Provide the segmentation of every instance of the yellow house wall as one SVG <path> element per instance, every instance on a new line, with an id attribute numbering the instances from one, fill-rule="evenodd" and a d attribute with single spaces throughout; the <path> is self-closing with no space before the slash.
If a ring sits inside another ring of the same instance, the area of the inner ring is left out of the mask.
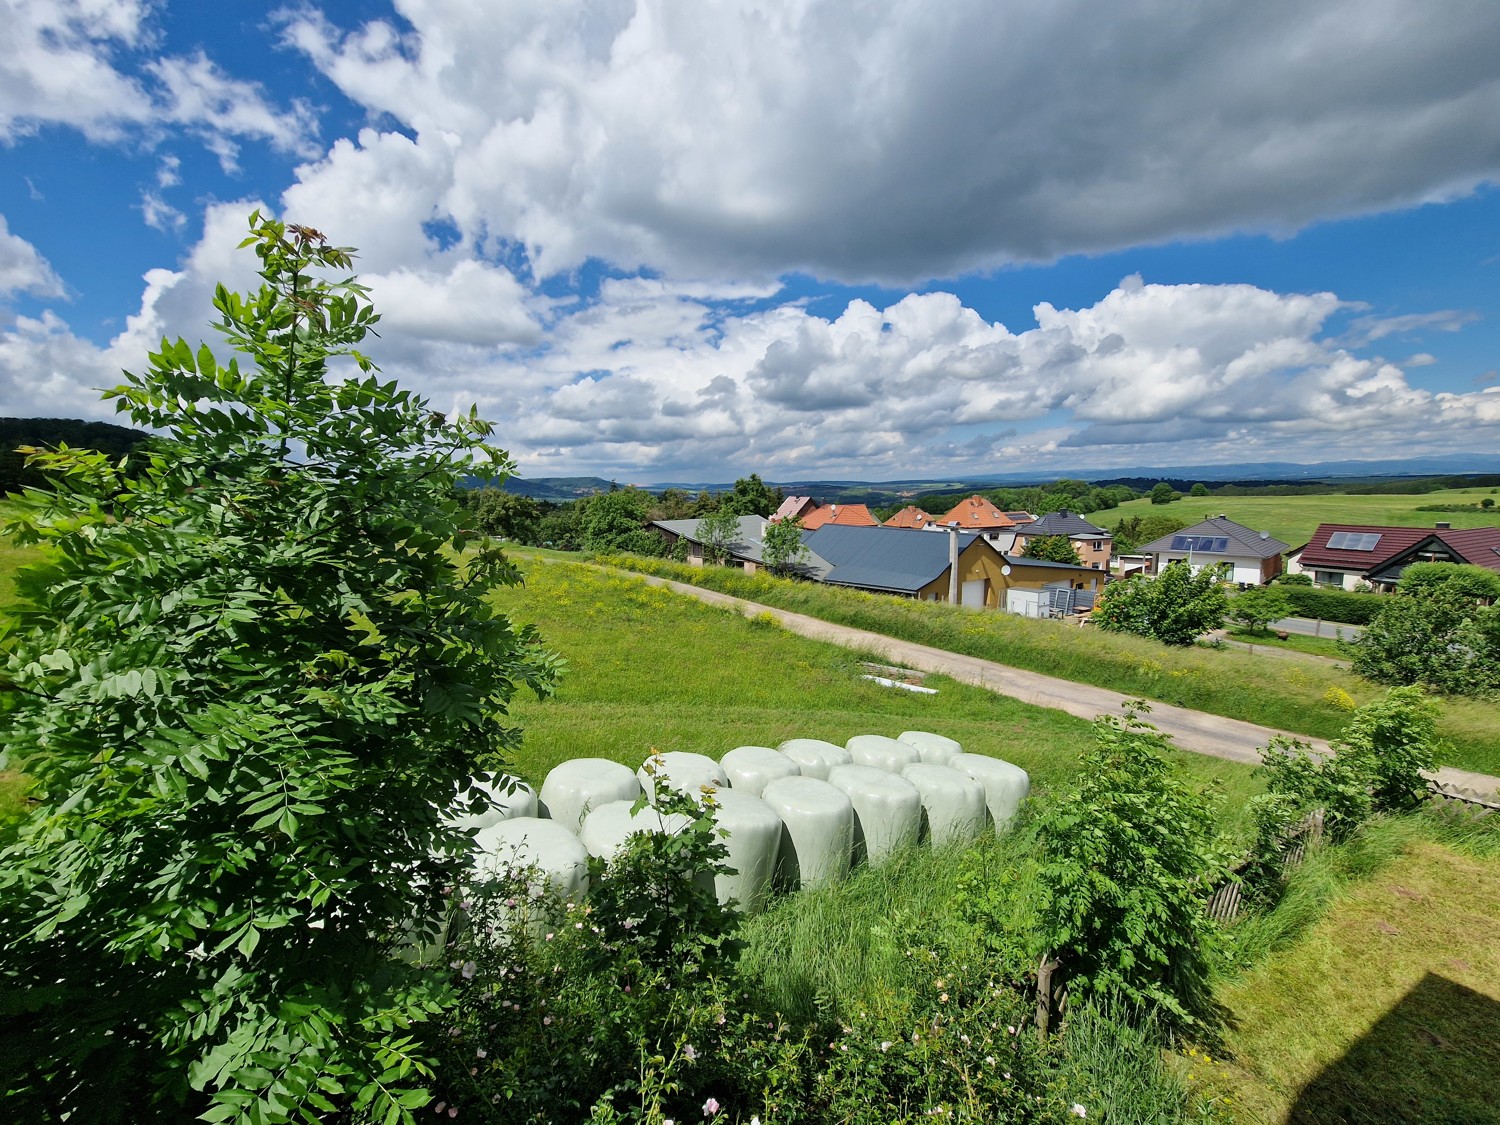
<path id="1" fill-rule="evenodd" d="M 1103 588 L 1104 572 L 1062 571 L 1055 568 L 1027 565 L 1024 561 L 1010 564 L 1010 575 L 1003 574 L 1004 558 L 984 540 L 976 540 L 959 556 L 959 585 L 982 578 L 986 580 L 985 608 L 1004 608 L 1006 591 L 1012 587 L 1036 588 L 1065 579 L 1097 593 Z M 918 600 L 948 601 L 949 580 L 946 568 L 941 575 L 916 592 Z"/>

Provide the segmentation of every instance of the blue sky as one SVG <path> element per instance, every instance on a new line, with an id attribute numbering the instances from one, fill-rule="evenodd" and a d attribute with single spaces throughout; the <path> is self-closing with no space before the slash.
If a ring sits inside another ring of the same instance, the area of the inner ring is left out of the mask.
<path id="1" fill-rule="evenodd" d="M 1135 4 L 981 2 L 849 4 L 800 0 L 742 3 L 403 0 L 391 6 L 300 5 L 224 16 L 222 6 L 137 0 L 9 0 L 13 46 L 0 61 L 0 414 L 111 417 L 96 393 L 164 334 L 201 338 L 214 282 L 249 286 L 250 263 L 232 249 L 256 203 L 354 245 L 385 322 L 377 360 L 444 410 L 480 404 L 528 476 L 594 473 L 626 480 L 843 477 L 864 479 L 1268 460 L 1302 461 L 1494 450 L 1500 433 L 1500 58 L 1500 6 L 1476 0 Z"/>

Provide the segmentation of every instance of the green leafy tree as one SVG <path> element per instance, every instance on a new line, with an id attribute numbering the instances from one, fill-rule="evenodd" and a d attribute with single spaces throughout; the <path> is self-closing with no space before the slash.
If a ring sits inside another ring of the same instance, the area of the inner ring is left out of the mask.
<path id="1" fill-rule="evenodd" d="M 1149 494 L 1150 502 L 1154 505 L 1164 505 L 1181 499 L 1181 494 L 1174 490 L 1168 482 L 1158 482 L 1151 490 Z"/>
<path id="2" fill-rule="evenodd" d="M 1117 553 L 1131 553 L 1139 546 L 1179 531 L 1187 526 L 1186 522 L 1175 517 L 1164 515 L 1131 515 L 1120 521 L 1114 529 L 1114 545 Z"/>
<path id="3" fill-rule="evenodd" d="M 1222 627 L 1228 610 L 1228 601 L 1222 588 L 1222 569 L 1217 566 L 1204 566 L 1195 571 L 1183 562 L 1172 562 L 1155 578 L 1138 577 L 1107 585 L 1091 618 L 1092 622 L 1107 630 L 1150 637 L 1169 645 L 1190 646 L 1204 633 Z"/>
<path id="4" fill-rule="evenodd" d="M 169 341 L 109 396 L 154 438 L 133 478 L 103 454 L 66 450 L 33 455 L 57 491 L 29 495 L 13 508 L 5 533 L 45 549 L 45 561 L 26 570 L 1 640 L 6 735 L 0 767 L 26 771 L 35 807 L 0 853 L 0 1029 L 7 1069 L 0 1105 L 7 1120 L 275 1122 L 322 1119 L 409 1120 L 426 1101 L 427 1062 L 414 1047 L 414 1028 L 451 1002 L 449 974 L 396 955 L 433 938 L 450 909 L 447 890 L 468 865 L 470 844 L 443 816 L 471 776 L 499 764 L 520 738 L 504 717 L 518 687 L 550 691 L 556 666 L 531 633 L 491 609 L 486 592 L 519 577 L 500 551 L 476 542 L 452 493 L 463 474 L 493 480 L 511 467 L 477 413 L 444 418 L 419 397 L 379 378 L 357 347 L 378 318 L 354 280 L 326 280 L 352 258 L 317 232 L 256 215 L 249 220 L 263 284 L 247 296 L 216 289 L 217 329 L 238 356 L 224 365 L 209 347 Z"/>
<path id="5" fill-rule="evenodd" d="M 1494 508 L 1496 503 L 1494 497 L 1485 497 L 1480 502 L 1481 509 L 1489 510 Z"/>
<path id="6" fill-rule="evenodd" d="M 701 518 L 697 533 L 703 547 L 704 562 L 715 565 L 723 565 L 729 561 L 731 545 L 737 541 L 739 533 L 738 516 L 726 506 Z"/>
<path id="7" fill-rule="evenodd" d="M 801 540 L 802 528 L 800 519 L 786 519 L 767 524 L 762 540 L 762 557 L 768 570 L 777 575 L 787 575 L 810 553 Z"/>
<path id="8" fill-rule="evenodd" d="M 1439 587 L 1451 589 L 1477 601 L 1493 602 L 1500 599 L 1500 573 L 1476 565 L 1445 563 L 1414 563 L 1404 568 L 1397 589 L 1404 594 L 1421 594 Z"/>
<path id="9" fill-rule="evenodd" d="M 540 507 L 535 499 L 511 493 L 501 488 L 484 488 L 477 491 L 477 495 L 473 500 L 474 513 L 479 529 L 489 535 L 508 539 L 525 544 L 536 544 L 541 520 Z"/>
<path id="10" fill-rule="evenodd" d="M 1023 557 L 1081 566 L 1082 562 L 1071 540 L 1065 535 L 1051 535 L 1029 539 L 1022 552 Z"/>
<path id="11" fill-rule="evenodd" d="M 736 515 L 758 515 L 767 518 L 775 511 L 780 502 L 778 495 L 763 482 L 758 474 L 752 473 L 746 478 L 740 478 L 735 481 L 731 492 L 723 497 L 723 506 Z"/>
<path id="12" fill-rule="evenodd" d="M 613 490 L 590 497 L 581 503 L 580 526 L 582 547 L 586 550 L 603 553 L 626 549 L 624 543 L 643 530 L 650 504 L 649 494 L 635 488 Z"/>
<path id="13" fill-rule="evenodd" d="M 1345 644 L 1354 672 L 1371 680 L 1398 685 L 1421 685 L 1448 694 L 1481 695 L 1500 690 L 1500 607 L 1479 605 L 1460 583 L 1441 583 L 1390 596 L 1356 640 Z"/>
<path id="14" fill-rule="evenodd" d="M 1207 948 L 1215 928 L 1205 909 L 1212 886 L 1228 866 L 1228 851 L 1216 833 L 1213 800 L 1186 784 L 1169 759 L 1170 741 L 1138 715 L 1146 706 L 1138 703 L 1122 717 L 1106 716 L 1094 723 L 1096 745 L 1083 755 L 1074 789 L 1046 803 L 1034 827 L 1044 855 L 1037 949 L 1057 955 L 1072 991 L 1087 995 L 1113 994 L 1188 1023 L 1201 1011 L 1207 994 Z"/>
<path id="15" fill-rule="evenodd" d="M 1209 490 L 1204 483 L 1198 482 L 1193 485 L 1188 494 L 1193 497 L 1204 497 L 1209 495 Z"/>
<path id="16" fill-rule="evenodd" d="M 1230 599 L 1228 607 L 1229 618 L 1240 623 L 1251 632 L 1260 633 L 1266 632 L 1269 623 L 1290 616 L 1293 612 L 1293 607 L 1285 594 L 1273 587 L 1262 586 L 1243 591 Z"/>
<path id="17" fill-rule="evenodd" d="M 650 518 L 660 520 L 670 520 L 694 518 L 694 498 L 684 490 L 679 488 L 667 488 L 657 497 L 650 510 Z"/>

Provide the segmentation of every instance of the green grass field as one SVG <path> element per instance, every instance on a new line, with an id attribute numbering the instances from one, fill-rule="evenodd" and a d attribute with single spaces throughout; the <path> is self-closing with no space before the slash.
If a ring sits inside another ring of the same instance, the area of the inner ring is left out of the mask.
<path id="1" fill-rule="evenodd" d="M 1128 516 L 1168 515 L 1191 524 L 1208 517 L 1222 514 L 1257 531 L 1264 530 L 1294 548 L 1306 543 L 1319 523 L 1338 523 L 1406 527 L 1431 527 L 1437 522 L 1448 522 L 1455 528 L 1500 526 L 1500 510 L 1463 512 L 1420 512 L 1417 507 L 1436 504 L 1477 504 L 1486 497 L 1495 497 L 1500 504 L 1500 488 L 1467 488 L 1416 495 L 1353 495 L 1340 493 L 1298 496 L 1187 496 L 1169 505 L 1153 505 L 1144 497 L 1086 517 L 1098 526 L 1111 529 Z"/>
<path id="2" fill-rule="evenodd" d="M 935 675 L 925 681 L 938 695 L 921 695 L 883 687 L 861 678 L 860 654 L 788 633 L 784 630 L 653 587 L 632 576 L 613 575 L 575 564 L 534 562 L 526 566 L 526 586 L 501 592 L 498 603 L 518 620 L 538 625 L 549 646 L 566 658 L 570 666 L 554 699 L 518 699 L 513 715 L 526 734 L 515 766 L 529 779 L 539 782 L 550 767 L 570 757 L 601 756 L 637 767 L 653 749 L 696 751 L 716 758 L 737 745 L 775 745 L 790 737 L 817 737 L 840 743 L 861 732 L 894 736 L 908 729 L 932 730 L 956 739 L 972 751 L 1002 757 L 1026 768 L 1042 786 L 1067 776 L 1090 737 L 1089 724 L 1064 713 L 1023 703 Z M 1185 752 L 1182 763 L 1196 778 L 1220 781 L 1233 804 L 1258 788 L 1245 767 Z"/>
<path id="3" fill-rule="evenodd" d="M 637 558 L 610 561 L 717 589 L 747 599 L 858 628 L 1126 694 L 1231 717 L 1313 737 L 1337 738 L 1348 719 L 1344 696 L 1364 704 L 1384 689 L 1356 676 L 1335 662 L 1294 661 L 1229 645 L 1219 650 L 1200 647 L 1173 648 L 1145 638 L 1080 628 L 1064 623 L 871 594 L 723 568 L 686 567 Z M 1440 734 L 1449 744 L 1441 759 L 1446 764 L 1500 775 L 1500 718 L 1492 702 L 1455 698 L 1440 698 Z"/>
<path id="4" fill-rule="evenodd" d="M 1373 824 L 1364 841 L 1312 857 L 1282 909 L 1247 924 L 1266 928 L 1286 911 L 1306 916 L 1297 932 L 1252 968 L 1224 979 L 1215 995 L 1228 1014 L 1224 1039 L 1213 1050 L 1182 1057 L 1179 1069 L 1230 1102 L 1243 1122 L 1399 1121 L 1425 1125 L 1500 1121 L 1492 1098 L 1500 1082 L 1500 941 L 1500 865 L 1492 837 L 1486 848 L 1453 847 L 1420 818 Z"/>

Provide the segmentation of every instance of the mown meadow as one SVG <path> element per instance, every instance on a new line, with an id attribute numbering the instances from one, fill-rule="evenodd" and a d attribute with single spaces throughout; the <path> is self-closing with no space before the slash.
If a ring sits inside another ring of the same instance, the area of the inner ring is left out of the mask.
<path id="1" fill-rule="evenodd" d="M 1347 721 L 1350 701 L 1364 704 L 1383 690 L 1334 662 L 1290 661 L 1231 646 L 1222 649 L 1170 647 L 1148 639 L 1079 628 L 1069 624 L 871 594 L 723 568 L 690 566 L 620 555 L 609 563 L 711 588 L 749 600 L 878 633 L 1148 699 L 1235 718 L 1302 735 L 1336 739 Z M 1491 702 L 1443 697 L 1438 732 L 1445 741 L 1441 763 L 1500 775 L 1500 716 Z"/>
<path id="2" fill-rule="evenodd" d="M 1500 513 L 1478 507 L 1485 498 L 1500 500 L 1500 488 L 1472 487 L 1412 495 L 1370 495 L 1339 493 L 1291 496 L 1183 496 L 1179 501 L 1157 506 L 1144 497 L 1090 514 L 1087 518 L 1098 526 L 1111 530 L 1126 517 L 1165 515 L 1190 523 L 1221 514 L 1256 530 L 1264 530 L 1294 548 L 1306 543 L 1320 522 L 1403 527 L 1431 527 L 1437 522 L 1449 522 L 1454 529 L 1500 525 Z M 1418 510 L 1435 505 L 1474 505 L 1473 510 L 1444 512 Z"/>

